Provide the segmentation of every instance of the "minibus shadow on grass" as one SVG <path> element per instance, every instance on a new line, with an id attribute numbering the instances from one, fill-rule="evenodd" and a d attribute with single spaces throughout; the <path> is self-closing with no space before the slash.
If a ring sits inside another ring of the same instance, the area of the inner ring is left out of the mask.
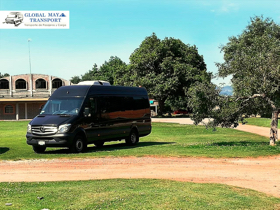
<path id="1" fill-rule="evenodd" d="M 10 150 L 9 148 L 5 147 L 0 147 L 0 155 L 5 153 Z"/>
<path id="2" fill-rule="evenodd" d="M 126 143 L 121 143 L 105 145 L 101 147 L 91 146 L 93 147 L 88 147 L 86 151 L 83 153 L 91 153 L 104 151 L 108 151 L 123 150 L 135 148 L 142 147 L 152 146 L 159 145 L 172 144 L 175 142 L 141 142 L 136 145 L 132 146 L 131 146 L 126 145 Z M 49 151 L 45 151 L 44 154 L 72 154 L 69 149 L 65 148 L 61 149 L 60 149 Z"/>

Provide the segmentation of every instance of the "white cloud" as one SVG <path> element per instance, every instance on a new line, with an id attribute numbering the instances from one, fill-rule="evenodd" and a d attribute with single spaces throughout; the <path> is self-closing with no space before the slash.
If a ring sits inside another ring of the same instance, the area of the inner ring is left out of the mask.
<path id="1" fill-rule="evenodd" d="M 238 10 L 238 6 L 236 4 L 232 3 L 224 2 L 221 8 L 220 9 L 221 12 L 226 12 L 226 13 L 231 11 L 234 10 L 236 10 L 234 11 Z"/>
<path id="2" fill-rule="evenodd" d="M 224 13 L 229 13 L 233 11 L 238 11 L 239 9 L 239 5 L 235 3 L 233 3 L 229 1 L 216 1 L 212 4 L 207 4 L 209 5 L 204 4 L 204 6 L 207 6 L 211 8 L 210 11 L 213 13 L 221 14 Z"/>

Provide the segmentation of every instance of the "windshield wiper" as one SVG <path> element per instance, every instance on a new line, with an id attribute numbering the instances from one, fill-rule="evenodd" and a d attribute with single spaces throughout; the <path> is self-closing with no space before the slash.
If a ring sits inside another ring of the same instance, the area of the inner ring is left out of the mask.
<path id="1" fill-rule="evenodd" d="M 71 117 L 73 115 L 67 114 L 56 114 L 54 115 L 58 115 L 62 117 Z"/>

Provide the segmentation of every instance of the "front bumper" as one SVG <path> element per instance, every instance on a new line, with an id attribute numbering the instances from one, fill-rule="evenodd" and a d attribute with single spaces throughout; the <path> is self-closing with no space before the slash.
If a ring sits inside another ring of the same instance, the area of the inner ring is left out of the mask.
<path id="1" fill-rule="evenodd" d="M 44 136 L 40 135 L 35 135 L 31 133 L 27 133 L 26 136 L 26 141 L 28 145 L 32 145 L 34 146 L 39 145 L 37 146 L 55 147 L 67 147 L 71 146 L 74 138 L 75 137 L 74 134 L 70 133 L 61 134 L 47 135 Z"/>

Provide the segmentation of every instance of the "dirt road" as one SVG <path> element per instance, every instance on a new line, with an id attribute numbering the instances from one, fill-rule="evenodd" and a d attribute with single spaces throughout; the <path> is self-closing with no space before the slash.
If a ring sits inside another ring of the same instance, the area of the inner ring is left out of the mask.
<path id="1" fill-rule="evenodd" d="M 19 182 L 23 181 L 27 182 L 42 181 L 80 180 L 108 179 L 115 178 L 145 178 L 168 179 L 182 181 L 206 183 L 219 183 L 248 188 L 263 192 L 280 198 L 280 156 L 274 156 L 272 157 L 248 158 L 224 158 L 220 159 L 206 158 L 169 158 L 147 157 L 135 158 L 137 157 L 115 158 L 70 159 L 38 160 L 12 161 L 0 161 L 0 182 Z"/>
<path id="2" fill-rule="evenodd" d="M 23 181 L 27 182 L 42 181 L 80 180 L 108 179 L 115 178 L 145 178 L 168 179 L 183 181 L 206 183 L 219 183 L 248 188 L 263 192 L 275 196 L 280 197 L 280 169 L 279 164 L 280 160 L 280 156 L 273 157 L 249 159 L 245 158 L 235 159 L 187 158 L 165 158 L 147 157 L 137 158 L 133 157 L 121 158 L 104 158 L 82 159 L 65 159 L 21 161 L 0 161 L 0 180 L 3 182 L 16 182 Z"/>
<path id="3" fill-rule="evenodd" d="M 261 127 L 249 125 L 241 125 L 241 124 L 236 128 L 234 129 L 239 130 L 253 133 L 264 136 L 269 137 L 270 133 L 270 128 L 266 127 Z M 162 122 L 171 123 L 188 124 L 193 124 L 193 121 L 189 118 L 152 118 L 152 121 L 155 122 Z M 278 133 L 280 133 L 280 129 L 278 129 Z M 209 120 L 205 120 L 206 123 Z"/>

